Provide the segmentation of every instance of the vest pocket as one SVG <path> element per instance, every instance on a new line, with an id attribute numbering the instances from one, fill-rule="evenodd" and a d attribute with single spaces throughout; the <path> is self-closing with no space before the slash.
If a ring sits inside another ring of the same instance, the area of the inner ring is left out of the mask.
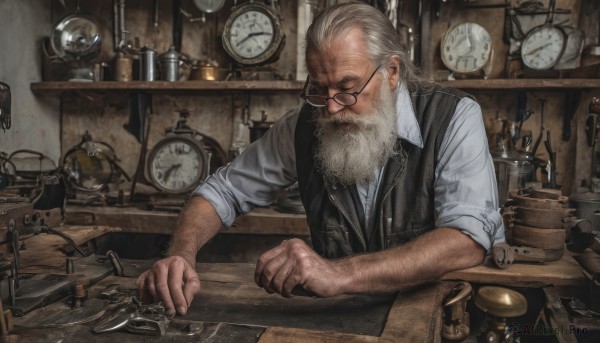
<path id="1" fill-rule="evenodd" d="M 327 225 L 326 230 L 322 233 L 322 237 L 325 243 L 325 256 L 328 258 L 337 258 L 351 255 L 352 253 L 351 247 L 349 246 L 349 242 L 348 231 L 343 226 L 339 225 Z"/>

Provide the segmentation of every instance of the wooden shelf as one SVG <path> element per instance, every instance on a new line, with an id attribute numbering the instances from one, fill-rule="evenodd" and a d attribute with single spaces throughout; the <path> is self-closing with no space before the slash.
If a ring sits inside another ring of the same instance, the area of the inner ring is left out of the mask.
<path id="1" fill-rule="evenodd" d="M 104 92 L 127 91 L 133 92 L 138 91 L 143 91 L 153 93 L 189 93 L 213 91 L 283 91 L 287 90 L 292 91 L 300 91 L 305 83 L 301 81 L 282 81 L 276 80 L 274 81 L 185 81 L 179 82 L 157 81 L 148 82 L 144 81 L 119 82 L 113 81 L 87 82 L 76 82 L 62 81 L 40 82 L 31 83 L 30 88 L 34 93 L 43 94 L 50 94 L 54 93 L 87 91 Z"/>
<path id="2" fill-rule="evenodd" d="M 461 89 L 484 90 L 510 90 L 543 89 L 574 89 L 572 88 L 583 89 L 600 88 L 600 79 L 489 79 L 487 80 L 466 80 L 444 81 L 440 81 L 441 84 Z"/>
<path id="3" fill-rule="evenodd" d="M 40 82 L 31 83 L 30 89 L 35 93 L 42 94 L 49 94 L 67 92 L 83 92 L 87 91 L 102 92 L 129 91 L 127 92 L 143 91 L 153 93 L 194 93 L 212 91 L 301 91 L 304 81 L 285 81 L 275 80 L 273 81 L 188 81 L 178 82 L 156 81 L 149 82 L 141 81 L 120 82 L 112 81 L 90 82 L 76 82 L 62 81 Z M 490 79 L 486 80 L 469 80 L 439 81 L 441 84 L 465 90 L 519 90 L 552 89 L 583 89 L 600 88 L 600 79 Z"/>

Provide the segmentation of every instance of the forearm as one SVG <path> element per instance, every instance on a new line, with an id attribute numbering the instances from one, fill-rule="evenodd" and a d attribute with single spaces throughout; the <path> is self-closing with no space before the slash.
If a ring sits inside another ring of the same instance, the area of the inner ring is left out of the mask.
<path id="1" fill-rule="evenodd" d="M 482 263 L 485 256 L 485 249 L 469 237 L 454 229 L 446 228 L 440 228 L 419 237 L 413 241 L 403 245 L 379 252 L 360 255 L 337 261 L 348 276 L 342 289 L 344 293 L 385 292 L 394 291 L 436 279 L 449 272 L 474 266 Z"/>
<path id="2" fill-rule="evenodd" d="M 214 208 L 207 200 L 200 196 L 194 196 L 188 200 L 179 218 L 178 223 L 173 235 L 172 242 L 168 252 L 168 256 L 180 256 L 184 258 L 193 266 L 195 263 L 197 251 L 217 234 L 221 226 L 221 220 Z"/>

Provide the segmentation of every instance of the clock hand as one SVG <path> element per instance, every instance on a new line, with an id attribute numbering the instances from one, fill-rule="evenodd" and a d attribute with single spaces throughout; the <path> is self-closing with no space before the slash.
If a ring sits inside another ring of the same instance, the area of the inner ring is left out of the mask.
<path id="1" fill-rule="evenodd" d="M 526 53 L 526 55 L 531 55 L 537 52 L 538 51 L 543 49 L 548 46 L 552 45 L 552 43 L 548 43 L 546 44 L 545 44 L 534 49 L 529 52 Z"/>
<path id="2" fill-rule="evenodd" d="M 253 32 L 244 37 L 245 38 L 238 42 L 237 42 L 236 46 L 238 46 L 243 43 L 247 40 L 251 38 L 252 37 L 262 35 L 272 35 L 272 33 L 266 32 Z"/>
<path id="3" fill-rule="evenodd" d="M 163 179 L 166 182 L 174 170 L 175 170 L 181 167 L 181 166 L 180 162 L 179 164 L 175 164 L 168 169 L 165 173 Z"/>
<path id="4" fill-rule="evenodd" d="M 466 53 L 467 55 L 472 53 L 475 49 L 475 45 L 472 43 L 472 39 L 471 35 L 468 35 L 467 37 L 467 41 L 469 48 L 468 52 Z"/>

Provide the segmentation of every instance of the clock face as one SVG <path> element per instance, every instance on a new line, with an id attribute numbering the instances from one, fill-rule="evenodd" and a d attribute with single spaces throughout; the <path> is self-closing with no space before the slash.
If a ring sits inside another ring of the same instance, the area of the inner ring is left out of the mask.
<path id="1" fill-rule="evenodd" d="M 255 3 L 249 3 L 235 10 L 228 19 L 224 27 L 223 36 L 223 46 L 226 52 L 235 60 L 239 63 L 245 65 L 254 65 L 263 64 L 275 60 L 282 48 L 285 37 L 278 18 L 273 11 L 263 5 Z"/>
<path id="2" fill-rule="evenodd" d="M 530 31 L 521 44 L 521 57 L 524 64 L 531 69 L 540 70 L 544 70 L 552 68 L 559 60 L 563 52 L 565 44 L 565 35 L 559 28 L 549 25 L 544 25 L 535 28 Z"/>
<path id="3" fill-rule="evenodd" d="M 452 27 L 445 35 L 442 41 L 441 50 L 442 60 L 446 67 L 454 72 L 461 73 L 471 73 L 476 72 L 483 68 L 489 61 L 491 57 L 492 47 L 491 35 L 480 25 L 470 22 L 465 22 Z"/>
<path id="4" fill-rule="evenodd" d="M 229 39 L 232 47 L 237 54 L 244 58 L 253 58 L 258 56 L 264 52 L 270 45 L 273 41 L 274 29 L 273 23 L 269 17 L 264 13 L 259 11 L 252 10 L 244 13 L 238 16 L 233 20 L 231 32 Z"/>
<path id="5" fill-rule="evenodd" d="M 160 142 L 154 147 L 149 156 L 148 173 L 151 181 L 157 188 L 168 193 L 179 194 L 188 192 L 194 189 L 202 179 L 205 162 L 204 154 L 200 147 L 192 140 L 179 137 L 169 137 Z"/>

